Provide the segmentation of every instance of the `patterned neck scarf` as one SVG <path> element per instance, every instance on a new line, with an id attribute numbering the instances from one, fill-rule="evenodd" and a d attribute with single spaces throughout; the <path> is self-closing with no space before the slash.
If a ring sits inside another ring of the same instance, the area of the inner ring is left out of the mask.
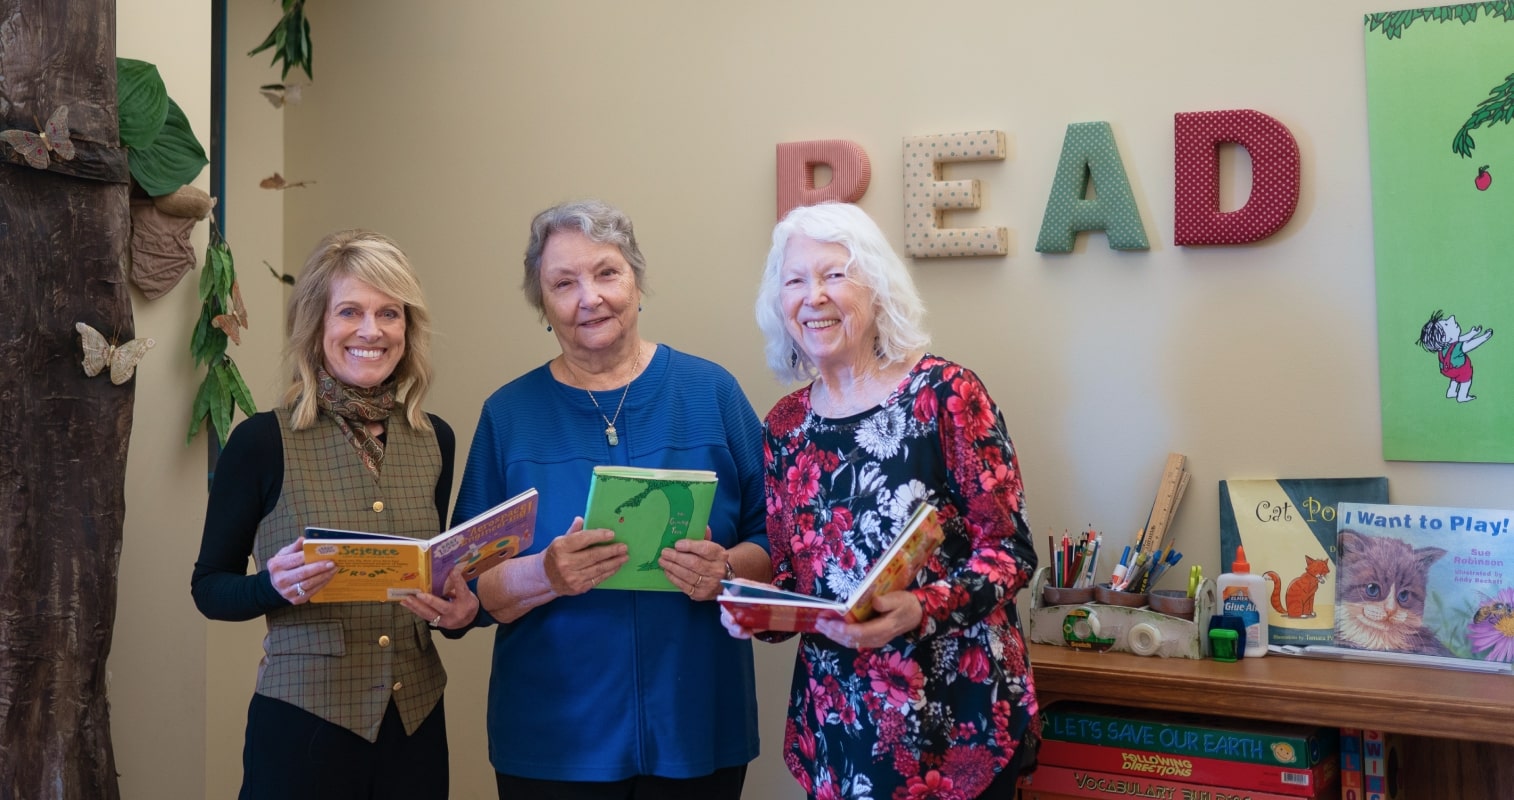
<path id="1" fill-rule="evenodd" d="M 366 467 L 376 475 L 380 475 L 384 453 L 384 443 L 368 432 L 367 423 L 386 421 L 396 404 L 396 382 L 391 380 L 372 388 L 355 388 L 340 382 L 328 374 L 322 366 L 316 369 L 317 385 L 317 402 L 320 409 L 334 419 L 347 439 L 358 451 Z"/>

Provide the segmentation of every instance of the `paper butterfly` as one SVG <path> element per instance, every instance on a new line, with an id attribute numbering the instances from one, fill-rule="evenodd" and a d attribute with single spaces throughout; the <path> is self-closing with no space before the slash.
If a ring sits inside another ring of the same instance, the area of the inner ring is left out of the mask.
<path id="1" fill-rule="evenodd" d="M 212 318 L 211 324 L 225 333 L 235 345 L 240 345 L 240 329 L 249 327 L 247 312 L 240 293 L 238 282 L 233 281 L 231 293 L 232 305 L 233 307 L 231 313 L 217 315 Z"/>
<path id="2" fill-rule="evenodd" d="M 259 87 L 260 93 L 276 108 L 280 108 L 286 105 L 296 105 L 300 103 L 303 83 L 276 84 L 265 84 Z"/>
<path id="3" fill-rule="evenodd" d="M 67 124 L 68 106 L 60 106 L 39 133 L 16 129 L 0 131 L 0 138 L 11 145 L 33 168 L 46 169 L 49 164 L 48 151 L 55 152 L 61 160 L 72 160 L 76 154 Z"/>
<path id="4" fill-rule="evenodd" d="M 113 384 L 120 385 L 131 379 L 138 363 L 156 343 L 152 338 L 136 339 L 117 345 L 110 344 L 100 332 L 83 322 L 78 322 L 75 327 L 81 335 L 84 356 L 82 365 L 87 376 L 92 377 L 98 375 L 108 364 L 110 368 L 110 378 Z"/>
<path id="5" fill-rule="evenodd" d="M 276 172 L 260 181 L 260 188 L 278 190 L 293 188 L 303 188 L 311 184 L 315 183 L 315 181 L 303 181 L 291 182 L 286 180 L 280 173 Z"/>

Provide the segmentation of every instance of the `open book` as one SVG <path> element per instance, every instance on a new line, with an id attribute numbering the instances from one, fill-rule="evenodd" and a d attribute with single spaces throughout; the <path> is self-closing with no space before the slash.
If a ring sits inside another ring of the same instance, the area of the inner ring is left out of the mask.
<path id="1" fill-rule="evenodd" d="M 594 467 L 584 518 L 584 529 L 610 528 L 615 534 L 613 541 L 627 544 L 629 560 L 621 569 L 598 584 L 596 588 L 673 591 L 678 590 L 666 577 L 658 563 L 660 552 L 684 538 L 705 539 L 718 477 L 713 471 L 644 468 L 621 466 Z"/>
<path id="2" fill-rule="evenodd" d="M 920 570 L 945 539 L 934 505 L 921 503 L 902 527 L 894 542 L 872 566 L 847 599 L 838 601 L 827 601 L 809 595 L 779 589 L 771 585 L 740 579 L 722 581 L 724 591 L 717 599 L 739 624 L 751 630 L 815 632 L 815 623 L 823 618 L 843 619 L 847 622 L 860 622 L 873 616 L 874 599 L 890 592 L 908 588 Z"/>
<path id="3" fill-rule="evenodd" d="M 463 565 L 463 578 L 471 580 L 529 547 L 534 535 L 538 496 L 536 489 L 529 489 L 430 539 L 416 539 L 400 536 L 310 526 L 305 529 L 304 553 L 307 562 L 330 559 L 338 566 L 333 580 L 311 597 L 311 602 L 393 601 L 424 591 L 440 596 L 448 574 L 459 564 Z"/>

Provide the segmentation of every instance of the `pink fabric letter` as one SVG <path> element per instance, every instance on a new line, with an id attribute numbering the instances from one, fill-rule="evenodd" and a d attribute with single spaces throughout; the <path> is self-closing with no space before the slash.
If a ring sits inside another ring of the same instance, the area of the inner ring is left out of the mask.
<path id="1" fill-rule="evenodd" d="M 1300 166 L 1298 145 L 1288 128 L 1274 118 L 1257 111 L 1237 110 L 1175 113 L 1175 243 L 1180 246 L 1241 244 L 1258 241 L 1274 234 L 1288 222 L 1296 208 L 1300 190 Z M 1252 161 L 1252 191 L 1244 206 L 1233 212 L 1219 211 L 1219 170 L 1218 145 L 1229 142 L 1245 147 Z"/>
<path id="2" fill-rule="evenodd" d="M 870 164 L 867 154 L 859 144 L 846 140 L 813 140 L 800 142 L 781 143 L 777 145 L 777 215 L 780 220 L 795 207 L 812 205 L 831 200 L 854 203 L 864 195 L 870 179 Z M 814 187 L 815 165 L 825 164 L 832 170 L 831 182 L 818 190 Z"/>

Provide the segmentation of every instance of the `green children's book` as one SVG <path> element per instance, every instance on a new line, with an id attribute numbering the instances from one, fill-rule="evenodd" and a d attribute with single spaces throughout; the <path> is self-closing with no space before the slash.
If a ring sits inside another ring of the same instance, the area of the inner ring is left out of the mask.
<path id="1" fill-rule="evenodd" d="M 585 529 L 609 529 L 615 532 L 614 541 L 628 545 L 629 560 L 621 569 L 597 586 L 602 589 L 677 591 L 657 563 L 662 550 L 673 547 L 678 539 L 705 539 L 718 478 L 713 471 L 602 466 L 594 467 L 584 520 Z"/>

